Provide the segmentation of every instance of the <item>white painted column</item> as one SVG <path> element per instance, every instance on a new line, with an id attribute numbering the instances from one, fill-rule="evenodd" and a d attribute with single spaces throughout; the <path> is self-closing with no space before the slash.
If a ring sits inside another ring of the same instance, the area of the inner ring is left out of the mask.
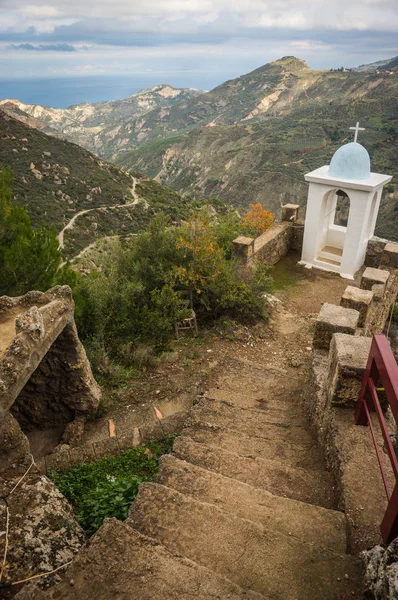
<path id="1" fill-rule="evenodd" d="M 362 265 L 365 258 L 367 243 L 367 231 L 370 207 L 371 202 L 373 197 L 373 193 L 365 193 L 359 190 L 349 190 L 350 204 L 350 211 L 348 221 L 340 272 L 342 276 L 352 280 L 355 273 Z"/>
<path id="2" fill-rule="evenodd" d="M 316 183 L 310 183 L 308 195 L 305 223 L 305 229 L 304 234 L 302 255 L 301 260 L 307 263 L 312 263 L 313 259 L 318 255 L 320 241 L 321 241 L 324 224 L 324 204 L 323 200 L 325 195 L 331 187 Z"/>

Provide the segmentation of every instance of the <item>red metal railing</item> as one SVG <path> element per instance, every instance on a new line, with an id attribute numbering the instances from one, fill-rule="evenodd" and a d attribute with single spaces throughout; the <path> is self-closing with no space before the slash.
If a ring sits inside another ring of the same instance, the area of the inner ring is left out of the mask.
<path id="1" fill-rule="evenodd" d="M 387 425 L 380 402 L 378 394 L 379 381 L 384 392 L 397 425 L 398 422 L 398 366 L 386 336 L 377 333 L 373 338 L 359 398 L 355 414 L 355 421 L 357 425 L 369 425 L 388 501 L 388 505 L 380 529 L 384 542 L 389 543 L 398 536 L 398 463 L 396 454 L 390 438 Z M 390 492 L 380 450 L 370 415 L 372 407 L 375 411 L 379 421 L 386 451 L 390 460 L 395 477 L 395 488 Z"/>

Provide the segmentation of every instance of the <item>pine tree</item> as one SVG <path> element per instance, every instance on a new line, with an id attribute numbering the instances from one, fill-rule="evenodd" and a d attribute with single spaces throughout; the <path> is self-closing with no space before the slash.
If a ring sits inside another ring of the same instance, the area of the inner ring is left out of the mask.
<path id="1" fill-rule="evenodd" d="M 0 171 L 0 295 L 21 295 L 32 289 L 39 290 L 46 290 L 51 286 L 61 261 L 61 259 L 55 227 L 46 228 L 43 224 L 39 229 L 34 229 L 25 208 L 20 206 L 12 201 L 12 187 L 13 177 L 11 169 L 2 167 Z"/>

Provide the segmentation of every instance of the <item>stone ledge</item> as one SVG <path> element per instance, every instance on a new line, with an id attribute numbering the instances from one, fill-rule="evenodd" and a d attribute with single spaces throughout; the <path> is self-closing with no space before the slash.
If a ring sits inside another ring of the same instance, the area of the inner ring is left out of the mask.
<path id="1" fill-rule="evenodd" d="M 335 406 L 354 408 L 358 399 L 361 387 L 361 382 L 357 377 L 362 377 L 365 371 L 372 340 L 372 338 L 354 336 L 340 333 L 337 333 L 332 336 L 329 355 L 328 372 L 327 391 L 328 401 Z"/>
<path id="2" fill-rule="evenodd" d="M 398 269 L 398 243 L 393 242 L 389 242 L 385 246 L 381 256 L 381 263 L 380 261 L 381 266 L 385 266 L 394 269 Z"/>
<path id="3" fill-rule="evenodd" d="M 363 327 L 365 323 L 369 308 L 374 296 L 374 292 L 369 290 L 365 290 L 351 286 L 347 286 L 341 299 L 340 305 L 345 308 L 350 308 L 358 311 L 359 313 L 358 327 Z"/>
<path id="4" fill-rule="evenodd" d="M 358 324 L 359 316 L 359 311 L 332 304 L 324 303 L 319 314 L 315 324 L 315 329 L 313 341 L 313 346 L 317 348 L 329 349 L 332 336 L 335 333 L 344 333 L 354 335 Z"/>
<path id="5" fill-rule="evenodd" d="M 390 276 L 389 271 L 370 267 L 367 267 L 364 272 L 361 279 L 360 288 L 366 290 L 372 290 L 372 285 L 381 285 L 385 286 Z"/>

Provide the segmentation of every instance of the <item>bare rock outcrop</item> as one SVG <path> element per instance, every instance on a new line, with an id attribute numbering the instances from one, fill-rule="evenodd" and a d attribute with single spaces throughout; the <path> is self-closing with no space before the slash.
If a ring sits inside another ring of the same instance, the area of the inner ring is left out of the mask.
<path id="1" fill-rule="evenodd" d="M 66 286 L 58 286 L 45 293 L 39 292 L 30 292 L 24 296 L 16 298 L 0 297 L 0 420 L 0 452 L 6 453 L 13 449 L 24 447 L 22 431 L 19 436 L 15 433 L 18 423 L 25 432 L 34 428 L 43 429 L 54 426 L 66 425 L 77 418 L 94 413 L 98 406 L 101 392 L 92 374 L 90 365 L 83 347 L 79 339 L 73 317 L 74 305 L 70 288 Z M 14 432 L 11 438 L 15 441 L 10 442 L 10 432 Z M 16 420 L 11 419 L 9 410 Z"/>
<path id="2" fill-rule="evenodd" d="M 362 554 L 366 564 L 365 579 L 366 597 L 376 600 L 395 600 L 398 596 L 398 537 L 386 548 L 382 546 L 378 545 Z"/>

